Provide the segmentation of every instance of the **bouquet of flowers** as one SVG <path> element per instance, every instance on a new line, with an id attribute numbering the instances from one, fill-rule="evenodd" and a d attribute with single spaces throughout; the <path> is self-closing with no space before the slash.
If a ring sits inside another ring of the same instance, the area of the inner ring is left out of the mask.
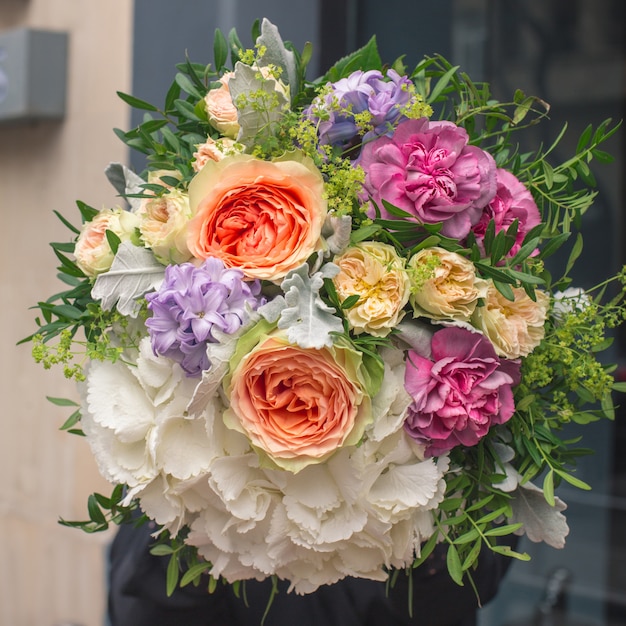
<path id="1" fill-rule="evenodd" d="M 69 240 L 52 244 L 65 290 L 39 303 L 38 330 L 32 336 L 34 357 L 48 367 L 59 362 L 78 383 L 81 402 L 62 428 L 85 435 L 102 473 L 114 486 L 110 495 L 94 494 L 88 501 L 89 520 L 64 523 L 95 531 L 142 516 L 157 523 L 154 553 L 169 555 L 168 589 L 210 576 L 210 584 L 276 577 L 302 595 L 348 576 L 386 580 L 392 570 L 417 568 L 440 542 L 446 544 L 449 574 L 460 584 L 471 575 L 481 549 L 528 559 L 501 540 L 515 532 L 560 548 L 568 531 L 563 503 L 553 492 L 561 481 L 589 489 L 575 473 L 575 457 L 585 452 L 562 435 L 563 425 L 613 417 L 614 368 L 598 359 L 624 315 L 622 273 L 585 292 L 571 285 L 570 273 L 582 248 L 579 221 L 594 199 L 589 161 L 611 158 L 598 147 L 618 128 L 609 121 L 582 134 L 575 155 L 559 166 L 548 162 L 554 146 L 522 154 L 513 133 L 547 117 L 548 105 L 518 91 L 509 103 L 494 101 L 486 84 L 478 84 L 440 57 L 426 58 L 410 71 L 400 59 L 385 67 L 374 41 L 339 61 L 316 81 L 305 78 L 310 46 L 299 52 L 265 19 L 253 27 L 254 48 L 245 50 L 235 33 L 215 32 L 213 64 L 182 63 L 161 108 L 120 92 L 123 101 L 146 112 L 142 124 L 118 137 L 147 156 L 147 171 L 138 174 L 114 162 L 105 171 L 122 198 L 120 207 L 96 210 L 79 201 L 80 227 L 58 214 L 71 233 Z M 566 256 L 564 275 L 553 277 L 547 259 L 559 249 Z"/>

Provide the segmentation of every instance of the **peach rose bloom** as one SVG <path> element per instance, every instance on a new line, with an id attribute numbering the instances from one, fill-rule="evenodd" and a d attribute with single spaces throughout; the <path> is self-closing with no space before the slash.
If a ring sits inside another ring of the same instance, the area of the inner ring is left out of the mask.
<path id="1" fill-rule="evenodd" d="M 223 416 L 227 426 L 245 434 L 256 449 L 265 453 L 273 464 L 290 471 L 297 472 L 308 465 L 325 460 L 339 448 L 346 445 L 355 445 L 360 441 L 367 423 L 371 421 L 371 400 L 365 392 L 361 372 L 361 354 L 350 347 L 335 346 L 318 350 L 301 348 L 290 344 L 282 332 L 263 335 L 255 348 L 241 359 L 225 382 L 226 393 L 230 400 L 230 406 Z"/>
<path id="2" fill-rule="evenodd" d="M 237 137 L 239 131 L 238 112 L 232 100 L 228 85 L 229 80 L 235 74 L 232 72 L 224 74 L 220 80 L 221 86 L 211 90 L 207 93 L 204 99 L 209 123 L 217 130 L 224 134 L 224 135 L 233 139 Z"/>
<path id="3" fill-rule="evenodd" d="M 488 281 L 489 285 L 485 305 L 476 308 L 471 323 L 485 334 L 491 341 L 498 355 L 506 358 L 513 359 L 530 354 L 537 347 L 544 337 L 545 331 L 544 327 L 549 306 L 549 297 L 544 291 L 536 290 L 536 301 L 532 300 L 522 288 L 512 288 L 515 298 L 513 302 L 508 300 L 495 288 L 492 281 Z"/>
<path id="4" fill-rule="evenodd" d="M 99 274 L 109 270 L 114 259 L 114 255 L 106 236 L 107 229 L 116 234 L 122 241 L 130 240 L 139 224 L 139 219 L 137 215 L 119 207 L 101 210 L 91 221 L 85 223 L 75 245 L 74 254 L 77 265 L 85 275 L 92 278 Z"/>
<path id="5" fill-rule="evenodd" d="M 460 321 L 468 321 L 475 310 L 479 298 L 485 298 L 487 291 L 487 282 L 477 277 L 473 263 L 459 254 L 437 247 L 422 249 L 408 261 L 409 273 L 418 276 L 420 267 L 431 266 L 432 275 L 413 290 L 410 299 L 416 317 L 420 316 L 435 319 L 450 319 Z"/>
<path id="6" fill-rule="evenodd" d="M 227 138 L 218 139 L 217 141 L 210 137 L 208 137 L 206 142 L 197 146 L 197 150 L 193 153 L 194 159 L 192 166 L 195 172 L 200 171 L 208 161 L 218 161 L 230 154 L 238 152 L 235 147 L 237 144 L 233 139 Z"/>
<path id="7" fill-rule="evenodd" d="M 275 281 L 282 279 L 288 272 L 304 263 L 312 253 L 321 247 L 321 231 L 327 212 L 327 207 L 323 192 L 323 179 L 312 160 L 298 152 L 290 152 L 284 160 L 264 161 L 245 154 L 230 155 L 217 162 L 209 162 L 192 180 L 189 188 L 190 204 L 194 216 L 189 224 L 187 245 L 194 258 L 203 260 L 210 256 L 221 258 L 227 267 L 240 268 L 248 278 Z"/>
<path id="8" fill-rule="evenodd" d="M 137 212 L 141 221 L 139 228 L 144 244 L 153 251 L 156 258 L 165 265 L 173 263 L 178 264 L 188 261 L 192 256 L 187 247 L 186 241 L 187 235 L 187 225 L 191 218 L 188 195 L 175 189 L 164 195 L 152 198 L 143 199 Z"/>
<path id="9" fill-rule="evenodd" d="M 352 295 L 359 295 L 359 301 L 345 312 L 348 322 L 357 335 L 364 332 L 380 337 L 386 336 L 398 323 L 404 315 L 403 308 L 408 301 L 410 292 L 409 277 L 405 269 L 405 262 L 390 245 L 378 242 L 365 242 L 350 248 L 332 262 L 339 266 L 340 272 L 332 279 L 341 302 Z"/>

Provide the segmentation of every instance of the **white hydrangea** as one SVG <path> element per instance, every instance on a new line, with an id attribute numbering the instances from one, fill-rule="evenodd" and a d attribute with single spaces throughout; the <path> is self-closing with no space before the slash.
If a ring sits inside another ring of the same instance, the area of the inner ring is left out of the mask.
<path id="1" fill-rule="evenodd" d="M 212 574 L 229 580 L 262 579 L 274 574 L 291 582 L 291 589 L 304 594 L 348 576 L 385 580 L 387 567 L 403 567 L 411 563 L 421 543 L 433 533 L 431 512 L 443 499 L 448 458 L 423 459 L 422 448 L 405 435 L 402 424 L 409 401 L 403 386 L 404 367 L 401 350 L 385 352 L 385 374 L 381 391 L 373 400 L 375 417 L 360 445 L 342 448 L 325 463 L 308 466 L 296 473 L 259 466 L 259 458 L 243 435 L 227 428 L 222 419 L 224 407 L 218 393 L 206 395 L 206 385 L 185 377 L 177 363 L 153 354 L 148 338 L 142 340 L 136 368 L 121 362 L 92 362 L 83 390 L 83 426 L 104 477 L 129 485 L 128 499 L 138 497 L 146 514 L 175 535 L 184 526 L 190 528 L 187 542 L 212 564 Z"/>

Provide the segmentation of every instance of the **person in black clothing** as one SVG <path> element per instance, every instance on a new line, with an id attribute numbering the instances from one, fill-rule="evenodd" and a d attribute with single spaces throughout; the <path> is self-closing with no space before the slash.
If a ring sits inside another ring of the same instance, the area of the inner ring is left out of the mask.
<path id="1" fill-rule="evenodd" d="M 287 593 L 288 583 L 282 581 L 264 622 L 266 626 L 475 626 L 478 600 L 471 585 L 457 586 L 447 572 L 445 557 L 446 545 L 440 545 L 424 564 L 412 572 L 413 603 L 412 617 L 409 616 L 409 578 L 401 571 L 393 587 L 380 582 L 353 578 L 347 578 L 335 584 L 321 587 L 314 593 L 306 595 Z M 168 559 L 150 554 L 149 548 L 152 541 L 150 523 L 137 527 L 127 524 L 120 527 L 110 548 L 108 615 L 110 626 L 260 626 L 271 590 L 271 581 L 245 581 L 246 602 L 242 597 L 236 597 L 230 586 L 219 584 L 215 592 L 209 595 L 206 585 L 180 587 L 169 598 L 166 594 L 166 570 Z M 482 605 L 494 597 L 511 560 L 483 549 L 477 569 L 473 576 Z"/>

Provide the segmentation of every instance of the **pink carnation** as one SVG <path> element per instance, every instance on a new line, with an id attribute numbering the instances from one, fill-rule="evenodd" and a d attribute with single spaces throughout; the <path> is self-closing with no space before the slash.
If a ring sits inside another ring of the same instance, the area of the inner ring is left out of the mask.
<path id="1" fill-rule="evenodd" d="M 515 409 L 512 388 L 520 379 L 520 362 L 498 358 L 490 341 L 484 335 L 457 327 L 447 327 L 435 333 L 431 342 L 432 358 L 426 358 L 414 351 L 408 351 L 405 378 L 405 388 L 413 400 L 404 425 L 406 432 L 418 443 L 426 445 L 426 456 L 438 456 L 459 445 L 470 446 L 476 445 L 488 432 L 492 425 L 504 423 L 510 419 Z"/>
<path id="2" fill-rule="evenodd" d="M 496 195 L 485 209 L 479 221 L 472 229 L 478 242 L 481 247 L 489 222 L 493 219 L 495 223 L 495 232 L 508 229 L 514 220 L 518 219 L 518 228 L 516 240 L 508 255 L 513 257 L 519 250 L 527 233 L 542 222 L 539 210 L 529 190 L 509 171 L 500 168 L 496 170 L 497 182 L 497 188 Z"/>
<path id="3" fill-rule="evenodd" d="M 399 125 L 392 137 L 384 136 L 364 146 L 360 162 L 366 174 L 365 189 L 379 208 L 383 217 L 392 217 L 385 210 L 381 201 L 385 200 L 413 216 L 418 223 L 432 224 L 442 222 L 442 234 L 462 240 L 481 217 L 483 208 L 491 202 L 496 192 L 496 165 L 491 155 L 479 148 L 468 144 L 468 135 L 464 129 L 446 121 L 432 122 L 425 118 L 415 120 L 407 120 Z M 368 214 L 374 218 L 373 208 Z"/>

